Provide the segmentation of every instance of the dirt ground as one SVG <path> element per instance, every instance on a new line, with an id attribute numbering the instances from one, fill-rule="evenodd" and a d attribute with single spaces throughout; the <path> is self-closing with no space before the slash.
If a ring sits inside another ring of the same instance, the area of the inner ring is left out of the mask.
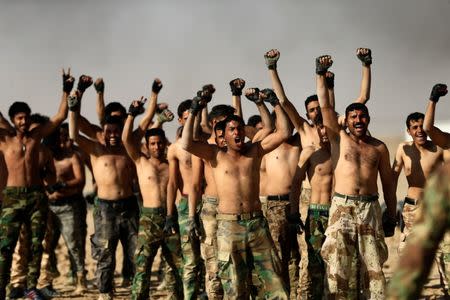
<path id="1" fill-rule="evenodd" d="M 87 250 L 86 267 L 88 271 L 89 287 L 89 291 L 85 294 L 81 296 L 76 296 L 72 294 L 74 287 L 67 284 L 67 275 L 69 267 L 67 252 L 61 238 L 60 245 L 57 250 L 58 266 L 61 276 L 56 279 L 54 283 L 54 288 L 61 293 L 61 296 L 53 299 L 74 299 L 78 300 L 85 299 L 93 300 L 98 298 L 98 292 L 92 285 L 95 269 L 95 261 L 91 259 L 90 250 L 90 246 L 87 242 Z M 433 268 L 430 279 L 423 292 L 423 299 L 445 299 L 439 287 L 439 275 L 436 268 Z M 397 247 L 400 235 L 398 231 L 395 236 L 386 240 L 389 247 L 389 258 L 385 266 L 385 274 L 389 280 L 398 258 L 397 251 Z M 124 288 L 120 287 L 121 281 L 120 272 L 122 264 L 122 250 L 120 244 L 117 253 L 117 263 L 115 280 L 116 288 L 115 299 L 130 299 L 130 288 Z M 159 264 L 159 258 L 154 263 L 151 281 L 151 299 L 164 299 L 164 293 L 157 291 L 158 279 L 157 272 Z M 92 214 L 88 213 L 88 237 L 93 231 Z"/>

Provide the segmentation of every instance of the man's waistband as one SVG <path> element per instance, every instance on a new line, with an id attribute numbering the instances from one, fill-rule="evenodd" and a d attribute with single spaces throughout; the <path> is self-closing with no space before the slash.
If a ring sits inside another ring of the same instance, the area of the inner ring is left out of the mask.
<path id="1" fill-rule="evenodd" d="M 251 220 L 257 218 L 264 216 L 263 215 L 262 211 L 257 211 L 253 212 L 237 214 L 227 214 L 219 213 L 215 216 L 217 220 L 236 221 Z"/>
<path id="2" fill-rule="evenodd" d="M 379 194 L 371 195 L 346 195 L 335 192 L 333 196 L 347 200 L 357 201 L 366 202 L 370 202 L 377 201 L 379 196 L 377 195 Z"/>
<path id="3" fill-rule="evenodd" d="M 110 200 L 104 199 L 97 197 L 97 200 L 99 204 L 104 204 L 112 206 L 121 206 L 130 205 L 132 202 L 133 204 L 135 203 L 137 204 L 135 195 L 132 195 L 128 197 L 115 200 Z"/>
<path id="4" fill-rule="evenodd" d="M 166 213 L 166 209 L 162 207 L 142 207 L 142 213 L 147 214 L 164 214 Z"/>
<path id="5" fill-rule="evenodd" d="M 32 185 L 34 186 L 24 187 L 16 187 L 12 186 L 8 187 L 5 187 L 3 191 L 6 193 L 26 193 L 39 191 L 43 192 L 44 190 L 43 186 L 39 185 Z"/>
<path id="6" fill-rule="evenodd" d="M 309 204 L 308 210 L 309 208 L 309 210 L 318 211 L 329 211 L 330 207 L 330 205 L 316 204 Z"/>
<path id="7" fill-rule="evenodd" d="M 205 202 L 207 202 L 214 205 L 217 205 L 219 200 L 218 197 L 214 196 L 203 195 L 202 197 L 202 201 Z"/>
<path id="8" fill-rule="evenodd" d="M 418 204 L 418 200 L 412 198 L 406 197 L 405 196 L 404 202 L 410 205 L 416 205 Z"/>
<path id="9" fill-rule="evenodd" d="M 289 194 L 285 194 L 283 195 L 269 195 L 267 196 L 267 200 L 274 201 L 289 201 Z"/>
<path id="10" fill-rule="evenodd" d="M 49 205 L 52 206 L 61 206 L 68 205 L 74 203 L 74 201 L 84 201 L 83 196 L 82 194 L 77 194 L 69 196 L 60 199 L 54 200 L 49 200 Z"/>

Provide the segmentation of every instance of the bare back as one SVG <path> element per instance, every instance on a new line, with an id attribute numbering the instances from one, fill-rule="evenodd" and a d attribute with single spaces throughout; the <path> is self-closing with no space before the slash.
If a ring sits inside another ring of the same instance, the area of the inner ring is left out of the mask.
<path id="1" fill-rule="evenodd" d="M 161 161 L 151 158 L 150 159 L 143 155 L 136 161 L 137 174 L 144 207 L 166 207 L 167 188 L 169 177 L 169 165 L 166 159 Z"/>

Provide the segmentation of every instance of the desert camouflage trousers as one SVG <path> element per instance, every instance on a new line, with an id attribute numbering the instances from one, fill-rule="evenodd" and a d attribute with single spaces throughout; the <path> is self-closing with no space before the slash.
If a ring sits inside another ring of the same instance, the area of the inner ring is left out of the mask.
<path id="1" fill-rule="evenodd" d="M 299 285 L 299 299 L 322 299 L 324 292 L 325 265 L 320 252 L 325 239 L 325 232 L 328 226 L 329 212 L 330 206 L 328 205 L 310 204 L 305 224 L 305 229 L 304 236 L 307 247 L 307 257 L 301 259 L 301 277 L 303 280 L 301 285 Z"/>
<path id="2" fill-rule="evenodd" d="M 29 188 L 21 187 L 6 187 L 3 192 L 4 195 L 0 217 L 0 300 L 5 294 L 5 290 L 10 278 L 10 271 L 12 263 L 13 254 L 19 235 L 22 225 L 27 226 L 27 231 L 31 233 L 27 240 L 31 240 L 28 260 L 27 288 L 35 288 L 40 274 L 40 266 L 42 254 L 42 241 L 44 237 L 47 213 L 48 208 L 47 199 L 41 187 L 33 187 Z"/>
<path id="3" fill-rule="evenodd" d="M 168 295 L 166 295 L 166 299 L 183 299 L 182 290 L 182 282 L 181 278 L 182 272 L 181 267 L 181 252 L 179 235 L 177 234 L 166 236 L 163 231 L 165 222 L 166 212 L 164 208 L 147 208 L 143 207 L 141 213 L 139 224 L 138 243 L 135 256 L 136 274 L 133 280 L 132 293 L 132 299 L 149 299 L 150 280 L 152 265 L 159 248 L 162 250 L 162 256 L 170 267 L 170 273 L 165 275 L 166 279 Z"/>
<path id="4" fill-rule="evenodd" d="M 381 210 L 378 200 L 366 201 L 346 199 L 333 195 L 328 227 L 325 233 L 326 237 L 321 253 L 326 265 L 326 277 L 327 297 L 341 299 L 384 299 L 386 282 L 382 267 L 388 256 L 388 250 L 384 240 L 384 234 L 381 219 Z"/>
<path id="5" fill-rule="evenodd" d="M 200 218 L 202 226 L 203 235 L 201 241 L 201 251 L 202 257 L 205 263 L 206 274 L 205 279 L 205 287 L 207 295 L 209 299 L 223 299 L 223 291 L 220 279 L 218 273 L 219 273 L 217 255 L 217 221 L 216 217 L 217 213 L 218 198 L 205 195 L 202 198 L 202 206 L 200 214 Z"/>
<path id="6" fill-rule="evenodd" d="M 262 213 L 254 213 L 250 217 L 246 214 L 239 215 L 227 214 L 217 214 L 218 226 L 217 236 L 218 246 L 219 276 L 223 285 L 225 299 L 248 299 L 250 292 L 247 287 L 248 277 L 253 268 L 257 275 L 259 280 L 262 284 L 263 294 L 265 299 L 288 299 L 288 293 L 279 272 L 279 268 L 280 264 L 278 256 L 273 252 L 273 244 L 266 219 L 262 215 Z"/>
<path id="7" fill-rule="evenodd" d="M 183 267 L 183 291 L 185 299 L 196 299 L 199 293 L 200 288 L 202 284 L 204 274 L 202 269 L 203 267 L 200 251 L 200 240 L 189 235 L 187 224 L 189 216 L 188 200 L 186 196 L 182 196 L 177 207 L 179 227 L 180 231 L 181 246 Z M 198 213 L 201 205 L 200 201 L 195 213 Z"/>

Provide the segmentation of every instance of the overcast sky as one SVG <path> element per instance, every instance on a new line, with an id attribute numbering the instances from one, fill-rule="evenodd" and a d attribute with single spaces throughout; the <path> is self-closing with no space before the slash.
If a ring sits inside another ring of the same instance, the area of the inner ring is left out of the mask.
<path id="1" fill-rule="evenodd" d="M 276 47 L 281 53 L 278 69 L 289 98 L 304 115 L 303 101 L 308 95 L 315 93 L 314 68 L 314 57 L 324 54 L 332 55 L 335 62 L 331 70 L 336 74 L 336 99 L 338 111 L 342 111 L 358 94 L 361 74 L 361 65 L 355 56 L 356 47 L 371 47 L 374 56 L 372 90 L 369 106 L 372 119 L 370 129 L 375 136 L 401 136 L 405 129 L 404 121 L 409 112 L 424 111 L 432 86 L 437 82 L 450 83 L 450 0 L 393 0 L 267 1 L 185 1 L 179 0 L 151 1 L 124 1 L 0 0 L 0 82 L 2 90 L 1 110 L 6 117 L 9 105 L 16 100 L 28 101 L 33 111 L 51 115 L 56 112 L 60 97 L 61 84 L 60 71 L 62 67 L 71 67 L 77 78 L 81 73 L 104 78 L 106 86 L 106 101 L 121 101 L 126 107 L 133 98 L 149 94 L 153 78 L 160 77 L 164 85 L 159 99 L 168 103 L 175 113 L 178 102 L 193 96 L 202 84 L 213 83 L 217 90 L 212 104 L 230 103 L 231 99 L 228 82 L 235 77 L 243 77 L 247 82 L 246 87 L 269 87 L 270 83 L 262 55 L 268 50 Z M 96 123 L 94 89 L 90 88 L 86 93 L 81 112 Z M 450 119 L 450 96 L 446 96 L 439 104 L 437 120 Z M 244 119 L 257 112 L 255 106 L 243 99 Z M 166 127 L 171 138 L 178 124 L 174 122 Z"/>

